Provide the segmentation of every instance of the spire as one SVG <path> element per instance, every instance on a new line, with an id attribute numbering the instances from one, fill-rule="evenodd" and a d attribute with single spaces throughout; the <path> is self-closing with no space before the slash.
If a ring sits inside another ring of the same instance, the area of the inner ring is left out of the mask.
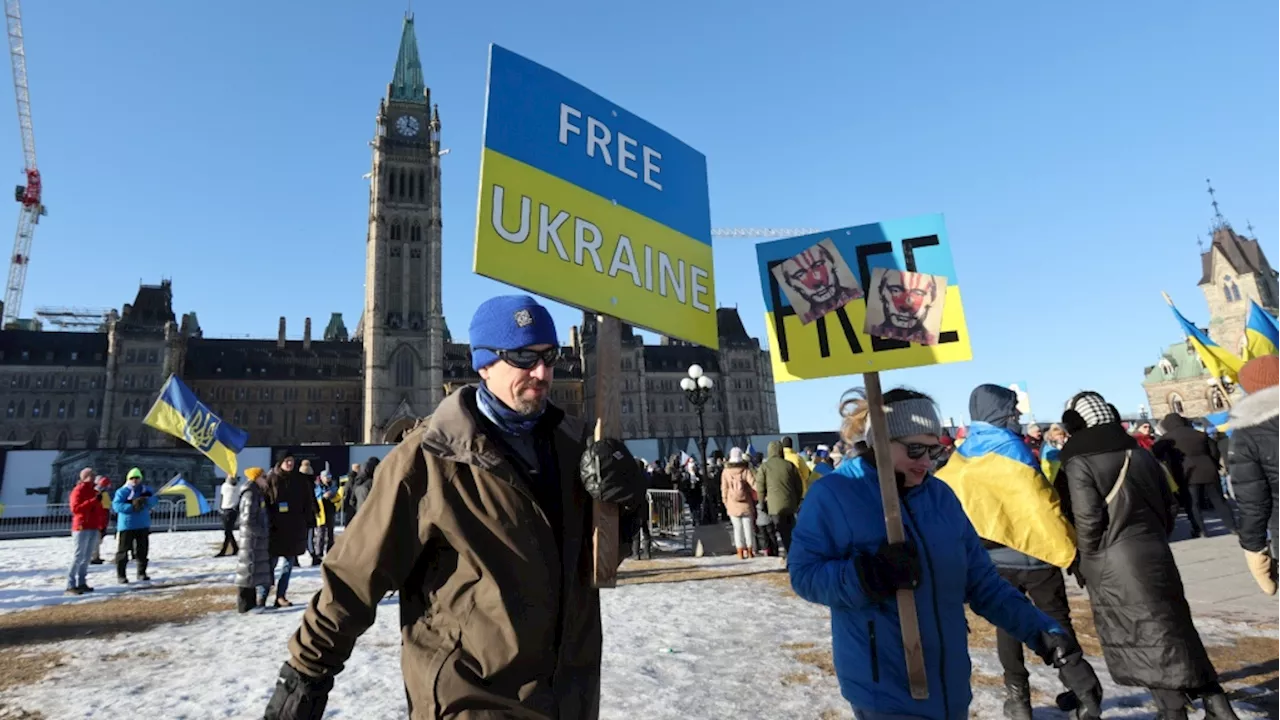
<path id="1" fill-rule="evenodd" d="M 1229 227 L 1229 224 L 1220 211 L 1216 198 L 1216 194 L 1210 179 L 1205 179 L 1208 186 L 1208 192 L 1211 198 L 1211 202 L 1214 212 L 1213 228 L 1215 231 L 1220 229 Z"/>
<path id="2" fill-rule="evenodd" d="M 394 75 L 390 88 L 390 100 L 426 104 L 424 77 L 419 57 L 412 13 L 406 13 Z"/>

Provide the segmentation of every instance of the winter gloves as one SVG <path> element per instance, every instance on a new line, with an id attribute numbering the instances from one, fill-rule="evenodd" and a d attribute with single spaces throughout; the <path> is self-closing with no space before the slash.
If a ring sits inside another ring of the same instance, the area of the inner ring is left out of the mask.
<path id="1" fill-rule="evenodd" d="M 887 601 L 900 589 L 913 590 L 918 587 L 921 577 L 921 568 L 916 548 L 908 543 L 898 543 L 892 544 L 885 542 L 875 554 L 863 554 L 854 558 L 854 567 L 864 593 L 871 600 L 877 603 Z"/>
<path id="2" fill-rule="evenodd" d="M 1057 669 L 1061 681 L 1069 689 L 1076 700 L 1078 712 L 1075 717 L 1090 720 L 1101 718 L 1102 687 L 1095 671 L 1083 657 L 1083 651 L 1073 636 L 1056 627 L 1050 631 L 1042 633 L 1027 645 L 1048 664 Z M 1061 708 L 1064 697 L 1059 702 Z"/>
<path id="3" fill-rule="evenodd" d="M 589 444 L 580 461 L 580 474 L 586 490 L 594 499 L 619 505 L 625 511 L 633 511 L 645 505 L 648 481 L 622 440 L 606 438 Z"/>
<path id="4" fill-rule="evenodd" d="M 1257 552 L 1246 550 L 1244 552 L 1248 567 L 1262 591 L 1268 595 L 1273 596 L 1277 595 L 1277 570 L 1276 561 L 1270 556 L 1269 551 L 1265 550 Z"/>
<path id="5" fill-rule="evenodd" d="M 333 686 L 333 677 L 314 678 L 301 674 L 286 662 L 281 668 L 274 692 L 265 711 L 264 720 L 322 720 L 329 693 Z"/>

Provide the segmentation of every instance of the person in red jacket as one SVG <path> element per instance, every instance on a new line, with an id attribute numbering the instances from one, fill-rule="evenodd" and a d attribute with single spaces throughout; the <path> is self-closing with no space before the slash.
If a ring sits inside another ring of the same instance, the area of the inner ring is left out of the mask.
<path id="1" fill-rule="evenodd" d="M 103 524 L 99 532 L 99 537 L 94 546 L 93 556 L 90 562 L 91 566 L 105 563 L 100 554 L 102 542 L 105 538 L 110 522 L 110 511 L 113 500 L 112 482 L 109 477 L 98 475 L 95 481 L 94 485 L 103 506 Z"/>
<path id="2" fill-rule="evenodd" d="M 94 484 L 95 474 L 92 468 L 83 468 L 79 476 L 79 481 L 71 493 L 69 499 L 72 516 L 72 527 L 75 551 L 72 564 L 68 575 L 67 594 L 80 595 L 93 590 L 87 583 L 87 570 L 94 548 L 100 538 L 100 531 L 106 525 L 107 517 Z"/>

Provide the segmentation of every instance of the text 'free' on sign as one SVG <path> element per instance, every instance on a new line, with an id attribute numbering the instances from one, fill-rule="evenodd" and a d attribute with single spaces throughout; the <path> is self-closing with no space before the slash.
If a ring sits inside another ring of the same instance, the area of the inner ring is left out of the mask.
<path id="1" fill-rule="evenodd" d="M 474 272 L 586 310 L 611 315 L 639 327 L 713 348 L 718 348 L 706 157 L 660 129 L 555 72 L 496 45 L 491 45 L 474 266 Z"/>
<path id="2" fill-rule="evenodd" d="M 775 382 L 820 378 L 971 360 L 972 355 L 961 295 L 942 215 L 922 216 L 844 228 L 756 245 L 758 266 L 766 310 L 766 324 Z"/>

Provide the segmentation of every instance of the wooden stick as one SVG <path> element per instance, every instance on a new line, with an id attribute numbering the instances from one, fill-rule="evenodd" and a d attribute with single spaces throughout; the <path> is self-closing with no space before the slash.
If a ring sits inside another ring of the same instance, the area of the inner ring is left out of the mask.
<path id="1" fill-rule="evenodd" d="M 595 346 L 594 389 L 595 438 L 610 437 L 620 438 L 622 434 L 620 411 L 619 378 L 621 371 L 621 330 L 619 321 L 612 316 L 600 315 L 597 319 Z M 616 586 L 619 546 L 619 518 L 617 504 L 593 500 L 593 521 L 592 544 L 593 549 L 592 584 L 594 588 L 612 588 Z"/>
<path id="2" fill-rule="evenodd" d="M 879 374 L 875 371 L 863 374 L 874 446 L 874 451 L 884 513 L 888 543 L 901 543 L 906 540 L 900 504 Z M 914 591 L 903 589 L 897 591 L 896 598 L 911 695 L 915 700 L 926 700 L 929 695 L 928 685 Z"/>

